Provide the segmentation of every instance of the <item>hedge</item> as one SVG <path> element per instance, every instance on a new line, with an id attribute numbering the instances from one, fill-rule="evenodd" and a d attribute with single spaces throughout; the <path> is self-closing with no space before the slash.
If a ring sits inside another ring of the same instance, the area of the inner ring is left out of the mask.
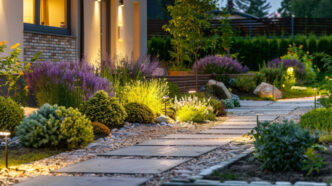
<path id="1" fill-rule="evenodd" d="M 286 54 L 289 44 L 296 43 L 298 46 L 302 44 L 305 51 L 310 51 L 310 53 L 320 52 L 324 52 L 332 56 L 332 36 L 320 36 L 322 37 L 310 36 L 298 35 L 293 38 L 276 38 L 278 37 L 270 38 L 264 36 L 249 38 L 241 37 L 237 37 L 233 39 L 233 44 L 231 50 L 231 54 L 238 54 L 238 60 L 243 64 L 247 66 L 252 70 L 258 70 L 260 65 L 261 67 L 265 61 L 266 64 L 271 60 L 279 57 Z M 155 55 L 160 51 L 159 57 L 164 61 L 169 59 L 169 53 L 167 49 L 171 49 L 171 43 L 169 37 L 159 37 L 150 39 L 149 44 L 149 52 L 151 55 Z"/>

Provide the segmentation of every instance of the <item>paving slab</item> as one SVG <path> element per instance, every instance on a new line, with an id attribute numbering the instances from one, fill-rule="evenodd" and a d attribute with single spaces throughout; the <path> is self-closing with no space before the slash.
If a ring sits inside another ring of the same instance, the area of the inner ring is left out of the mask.
<path id="1" fill-rule="evenodd" d="M 232 140 L 226 139 L 158 139 L 154 140 L 150 140 L 137 145 L 148 146 L 221 146 L 226 144 L 230 142 Z"/>
<path id="2" fill-rule="evenodd" d="M 254 128 L 258 125 L 244 125 L 246 126 L 240 125 L 219 125 L 217 126 L 209 128 L 212 129 L 222 129 L 220 130 L 224 129 L 233 130 L 244 129 L 245 131 L 245 129 L 249 130 Z"/>
<path id="3" fill-rule="evenodd" d="M 210 129 L 205 131 L 199 132 L 202 134 L 226 134 L 230 135 L 237 134 L 235 135 L 242 134 L 246 134 L 250 133 L 251 130 L 239 130 L 241 129 L 235 130 L 226 130 L 214 129 Z"/>
<path id="4" fill-rule="evenodd" d="M 243 100 L 241 101 L 240 102 L 240 103 L 242 107 L 246 107 L 255 106 L 253 107 L 262 106 L 266 106 L 273 103 L 272 101 L 255 101 L 247 100 Z"/>
<path id="5" fill-rule="evenodd" d="M 123 148 L 113 151 L 110 151 L 99 155 L 102 156 L 140 156 L 159 157 L 197 157 L 201 155 L 211 151 L 215 149 L 217 147 L 204 147 L 180 146 L 133 146 L 129 147 Z"/>
<path id="6" fill-rule="evenodd" d="M 257 124 L 257 121 L 226 121 L 221 124 L 219 125 L 234 125 L 232 124 L 241 125 L 253 125 Z"/>
<path id="7" fill-rule="evenodd" d="M 118 185 L 125 186 L 138 186 L 146 182 L 150 178 L 146 178 L 116 177 L 107 177 L 75 176 L 41 176 L 37 177 L 15 185 L 16 186 L 120 186 Z"/>
<path id="8" fill-rule="evenodd" d="M 162 173 L 171 169 L 189 160 L 190 159 L 178 159 L 174 160 L 166 159 L 115 159 L 99 158 L 95 158 L 97 159 L 92 159 L 64 168 L 55 171 L 53 172 L 60 173 L 72 173 L 95 174 L 157 174 Z"/>
<path id="9" fill-rule="evenodd" d="M 233 138 L 240 137 L 243 135 L 219 135 L 203 134 L 171 134 L 164 137 L 162 138 L 167 139 L 218 139 Z"/>

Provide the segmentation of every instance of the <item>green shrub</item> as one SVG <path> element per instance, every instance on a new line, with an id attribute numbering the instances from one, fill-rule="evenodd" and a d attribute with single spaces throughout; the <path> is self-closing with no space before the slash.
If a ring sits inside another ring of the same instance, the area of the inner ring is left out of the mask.
<path id="1" fill-rule="evenodd" d="M 176 111 L 176 115 L 178 120 L 182 122 L 189 121 L 198 122 L 202 122 L 206 120 L 215 120 L 215 116 L 213 113 L 213 107 L 209 105 L 209 100 L 205 99 L 199 99 L 198 97 L 194 97 L 188 96 L 189 97 L 184 97 L 180 99 L 175 99 L 174 103 L 174 107 Z"/>
<path id="2" fill-rule="evenodd" d="M 224 104 L 219 100 L 217 99 L 211 98 L 209 102 L 209 103 L 213 108 L 213 113 L 217 116 L 226 116 L 227 114 L 227 112 L 226 112 Z"/>
<path id="3" fill-rule="evenodd" d="M 240 103 L 240 99 L 237 97 L 232 97 L 231 99 L 233 102 L 235 107 L 241 107 Z"/>
<path id="4" fill-rule="evenodd" d="M 93 140 L 93 131 L 91 121 L 79 112 L 77 109 L 61 107 L 56 105 L 51 107 L 49 104 L 45 104 L 35 113 L 24 119 L 18 127 L 17 130 L 17 135 L 24 146 L 29 147 L 37 148 L 44 147 L 58 147 L 70 149 L 81 147 L 86 145 Z"/>
<path id="5" fill-rule="evenodd" d="M 331 71 L 332 61 L 332 56 L 327 54 L 323 52 L 318 52 L 320 53 L 314 53 L 313 56 L 314 57 L 313 62 L 314 67 L 318 68 L 320 71 L 321 72 L 331 72 L 330 69 Z"/>
<path id="6" fill-rule="evenodd" d="M 170 98 L 180 97 L 181 94 L 180 89 L 178 85 L 174 83 L 168 82 L 168 86 L 169 94 L 168 94 Z"/>
<path id="7" fill-rule="evenodd" d="M 151 79 L 153 80 L 137 81 L 136 81 L 132 83 L 125 86 L 122 91 L 120 95 L 118 95 L 121 101 L 124 105 L 128 103 L 134 102 L 138 103 L 143 104 L 149 107 L 155 115 L 161 114 L 164 113 L 164 104 L 163 97 L 168 95 L 168 84 L 165 80 Z"/>
<path id="8" fill-rule="evenodd" d="M 170 59 L 170 54 L 169 50 L 172 48 L 171 43 L 171 38 L 169 37 L 152 37 L 148 42 L 148 51 L 149 55 L 154 56 L 155 56 L 161 61 L 169 61 Z"/>
<path id="9" fill-rule="evenodd" d="M 257 85 L 256 84 L 255 80 L 253 78 L 245 76 L 241 76 L 237 78 L 236 77 L 234 87 L 240 91 L 243 92 L 253 92 L 255 89 Z"/>
<path id="10" fill-rule="evenodd" d="M 280 87 L 282 83 L 282 79 L 284 74 L 284 72 L 282 68 L 275 68 L 265 67 L 264 65 L 264 67 L 260 69 L 259 73 L 258 77 L 259 76 L 263 77 L 263 81 L 267 83 L 269 83 L 278 87 Z"/>
<path id="11" fill-rule="evenodd" d="M 230 99 L 224 99 L 226 100 L 222 100 L 223 104 L 225 105 L 226 109 L 233 109 L 235 107 L 234 102 L 234 100 Z"/>
<path id="12" fill-rule="evenodd" d="M 106 92 L 104 91 L 98 91 L 91 97 L 85 102 L 81 105 L 80 110 L 81 112 L 87 116 L 90 120 L 94 122 L 97 121 L 104 124 L 110 128 L 115 127 L 117 127 L 123 124 L 127 115 L 127 114 L 123 106 L 114 98 L 110 98 Z"/>
<path id="13" fill-rule="evenodd" d="M 308 131 L 293 123 L 294 122 L 287 123 L 286 121 L 283 123 L 275 123 L 271 124 L 267 122 L 263 123 L 259 123 L 257 127 L 252 131 L 252 134 L 255 139 L 254 145 L 256 150 L 255 155 L 256 158 L 262 161 L 263 165 L 263 169 L 271 171 L 299 171 L 302 169 L 305 158 L 304 153 L 305 155 L 306 150 L 314 145 L 316 140 Z"/>
<path id="14" fill-rule="evenodd" d="M 153 113 L 146 105 L 138 103 L 133 103 L 135 102 L 125 105 L 126 112 L 128 113 L 126 120 L 127 121 L 133 123 L 153 123 L 154 119 L 155 118 Z"/>
<path id="15" fill-rule="evenodd" d="M 16 128 L 24 118 L 24 112 L 20 105 L 14 101 L 10 98 L 7 98 L 7 99 L 1 96 L 0 97 L 0 131 L 4 131 L 6 130 L 10 131 L 13 136 L 15 134 Z"/>
<path id="16" fill-rule="evenodd" d="M 313 131 L 317 130 L 325 134 L 332 134 L 332 109 L 328 108 L 320 108 L 312 110 L 301 116 L 300 122 L 300 126 L 307 129 L 311 131 Z"/>
<path id="17" fill-rule="evenodd" d="M 101 123 L 97 122 L 92 122 L 93 132 L 95 136 L 105 137 L 110 135 L 111 132 L 109 128 L 105 125 Z"/>

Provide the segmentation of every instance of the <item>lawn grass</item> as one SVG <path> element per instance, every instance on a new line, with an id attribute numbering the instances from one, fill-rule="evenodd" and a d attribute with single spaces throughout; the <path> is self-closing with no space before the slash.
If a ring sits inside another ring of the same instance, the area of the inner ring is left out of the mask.
<path id="1" fill-rule="evenodd" d="M 58 154 L 64 151 L 63 150 L 47 149 L 35 149 L 22 148 L 18 149 L 8 149 L 8 162 L 9 166 L 14 166 L 39 160 Z M 3 148 L 1 149 L 0 150 L 0 169 L 3 168 L 5 168 L 5 152 Z"/>
<path id="2" fill-rule="evenodd" d="M 302 90 L 300 89 L 295 89 L 285 90 L 282 92 L 283 96 L 283 98 L 296 98 L 307 97 L 311 97 L 315 96 L 315 92 L 316 92 L 313 88 L 307 87 L 307 88 Z"/>

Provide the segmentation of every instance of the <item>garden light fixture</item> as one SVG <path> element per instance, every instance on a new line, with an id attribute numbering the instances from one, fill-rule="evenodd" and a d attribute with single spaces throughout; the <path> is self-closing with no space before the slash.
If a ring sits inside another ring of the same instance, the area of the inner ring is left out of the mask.
<path id="1" fill-rule="evenodd" d="M 259 116 L 263 116 L 265 114 L 256 114 L 256 118 L 257 126 L 259 123 Z"/>
<path id="2" fill-rule="evenodd" d="M 11 133 L 8 131 L 0 131 L 0 136 L 4 136 L 5 138 L 5 154 L 6 168 L 8 168 L 8 141 L 7 139 L 9 135 L 10 137 Z"/>
<path id="3" fill-rule="evenodd" d="M 165 96 L 164 95 L 163 100 L 165 104 L 165 116 L 167 116 L 167 101 L 168 101 L 170 97 L 169 96 Z"/>
<path id="4" fill-rule="evenodd" d="M 119 6 L 124 6 L 124 0 L 119 0 Z"/>
<path id="5" fill-rule="evenodd" d="M 315 93 L 314 100 L 314 107 L 316 110 L 317 106 L 317 88 L 314 88 Z"/>

